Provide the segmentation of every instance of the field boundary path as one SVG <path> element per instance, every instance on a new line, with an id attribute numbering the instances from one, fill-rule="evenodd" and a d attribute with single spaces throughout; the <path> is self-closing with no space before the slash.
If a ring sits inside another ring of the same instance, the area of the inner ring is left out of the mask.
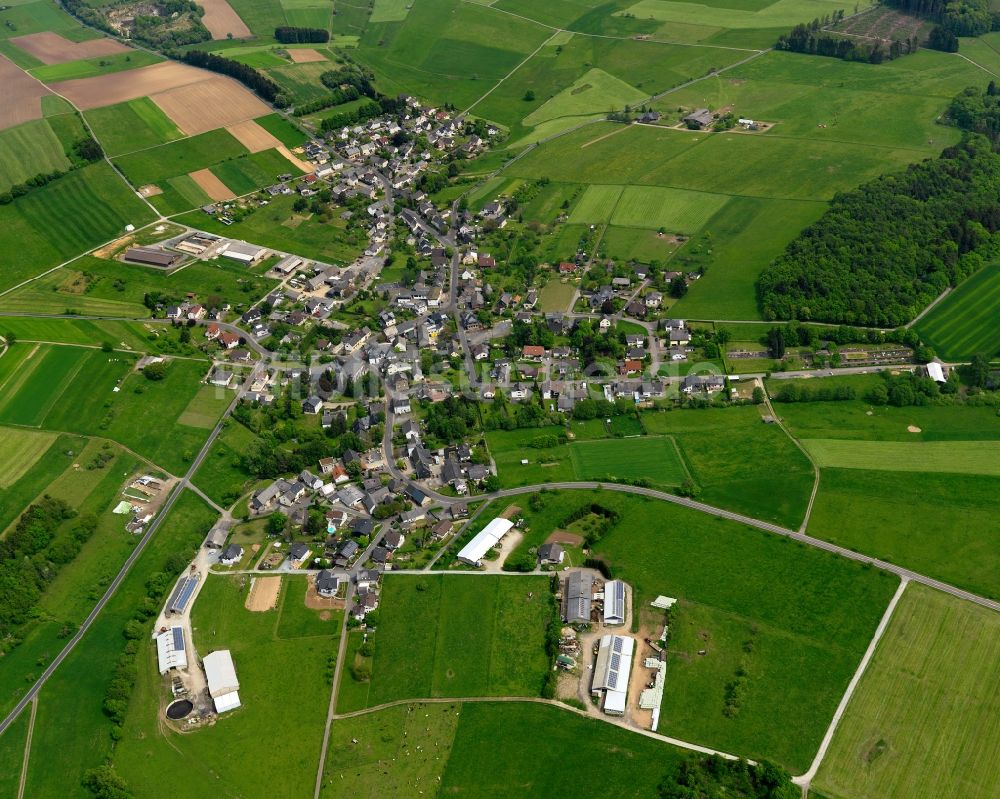
<path id="1" fill-rule="evenodd" d="M 953 287 L 949 286 L 944 289 L 945 290 L 922 310 L 910 321 L 903 326 L 906 328 L 910 328 L 917 323 L 942 301 L 953 291 Z"/>
<path id="2" fill-rule="evenodd" d="M 345 610 L 334 670 L 331 693 L 321 746 L 314 792 L 314 799 L 319 799 L 322 789 L 322 784 L 326 758 L 328 750 L 332 722 L 339 717 L 336 713 L 336 706 L 349 637 L 348 620 L 350 618 L 351 602 L 353 598 L 354 588 L 349 578 L 347 591 L 345 595 Z"/>
<path id="3" fill-rule="evenodd" d="M 840 702 L 809 769 L 805 774 L 793 778 L 793 782 L 801 787 L 805 795 L 823 760 L 839 724 L 853 694 L 861 680 L 890 621 L 897 605 L 909 583 L 908 579 L 904 577 L 889 603 L 861 661 Z"/>
<path id="4" fill-rule="evenodd" d="M 33 732 L 36 719 L 38 703 L 38 697 L 36 696 L 32 699 L 31 706 L 30 716 L 23 757 L 17 796 L 17 799 L 23 799 L 27 780 Z"/>

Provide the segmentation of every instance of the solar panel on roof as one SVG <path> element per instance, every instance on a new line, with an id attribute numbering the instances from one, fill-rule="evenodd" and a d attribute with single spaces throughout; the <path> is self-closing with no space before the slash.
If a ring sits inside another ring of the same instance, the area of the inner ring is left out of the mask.
<path id="1" fill-rule="evenodd" d="M 179 627 L 172 628 L 173 644 L 175 651 L 184 651 L 183 629 Z"/>
<path id="2" fill-rule="evenodd" d="M 170 606 L 170 610 L 178 613 L 183 612 L 193 593 L 197 584 L 197 578 L 186 578 L 175 592 L 175 597 Z"/>

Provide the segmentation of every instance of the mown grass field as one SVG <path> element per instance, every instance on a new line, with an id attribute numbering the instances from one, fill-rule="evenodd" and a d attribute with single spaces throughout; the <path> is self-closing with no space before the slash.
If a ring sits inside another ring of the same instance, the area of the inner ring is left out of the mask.
<path id="1" fill-rule="evenodd" d="M 820 467 L 908 472 L 941 472 L 1000 476 L 1000 441 L 939 441 L 935 442 L 859 441 L 828 439 L 806 439 L 803 444 Z"/>
<path id="2" fill-rule="evenodd" d="M 916 329 L 924 340 L 944 359 L 954 361 L 971 359 L 975 353 L 993 357 L 1000 353 L 1000 315 L 996 310 L 1000 301 L 1000 264 L 992 264 L 964 282 L 936 306 L 916 324 Z"/>
<path id="3" fill-rule="evenodd" d="M 47 65 L 30 70 L 32 76 L 45 83 L 54 83 L 62 81 L 87 78 L 129 70 L 158 63 L 164 59 L 151 52 L 144 50 L 131 50 L 126 52 Z"/>
<path id="4" fill-rule="evenodd" d="M 599 68 L 591 68 L 573 83 L 526 116 L 523 121 L 525 125 L 534 126 L 553 119 L 566 116 L 578 116 L 596 112 L 606 112 L 623 109 L 625 105 L 634 105 L 642 102 L 648 95 Z"/>
<path id="5" fill-rule="evenodd" d="M 117 347 L 138 350 L 150 348 L 149 336 L 153 328 L 140 323 L 101 320 L 6 317 L 0 323 L 0 336 L 10 334 L 16 336 L 17 341 L 23 343 L 31 341 L 50 342 L 96 346 L 106 341 Z"/>
<path id="6" fill-rule="evenodd" d="M 0 402 L 0 421 L 54 430 L 104 436 L 128 446 L 167 470 L 179 474 L 201 446 L 210 428 L 229 402 L 227 395 L 201 394 L 197 404 L 197 425 L 185 424 L 182 418 L 201 390 L 200 380 L 207 371 L 207 364 L 199 361 L 172 360 L 162 381 L 150 381 L 139 373 L 131 372 L 134 356 L 77 347 L 26 343 L 15 346 L 35 348 L 26 368 L 4 385 L 9 391 Z"/>
<path id="7" fill-rule="evenodd" d="M 44 119 L 32 121 L 0 131 L 0 191 L 4 191 L 12 185 L 22 182 L 39 174 L 47 174 L 57 170 L 64 170 L 69 167 L 70 163 L 62 143 L 53 131 L 48 121 Z"/>
<path id="8" fill-rule="evenodd" d="M 397 699 L 458 696 L 539 695 L 548 665 L 543 643 L 545 628 L 554 611 L 547 577 L 437 575 L 419 576 L 386 576 L 380 596 L 379 621 L 369 683 L 358 683 L 347 669 L 344 673 L 339 706 L 343 711 L 377 705 Z M 406 657 L 399 656 L 405 647 Z"/>
<path id="9" fill-rule="evenodd" d="M 153 101 L 148 98 L 140 98 L 126 102 L 87 111 L 85 116 L 105 150 L 112 157 L 135 151 L 153 148 L 181 138 L 183 134 Z"/>
<path id="10" fill-rule="evenodd" d="M 627 186 L 624 191 L 610 220 L 612 224 L 627 227 L 658 229 L 662 228 L 668 231 L 691 234 L 703 227 L 729 200 L 727 196 L 657 187 Z"/>
<path id="11" fill-rule="evenodd" d="M 928 794 L 983 799 L 997 795 L 996 753 L 1000 747 L 1000 697 L 995 690 L 997 670 L 1000 665 L 1000 620 L 996 613 L 917 584 L 910 584 L 898 605 L 893 618 L 839 726 L 814 783 L 817 789 L 831 799 L 852 799 L 923 796 Z"/>
<path id="12" fill-rule="evenodd" d="M 570 213 L 568 220 L 570 224 L 595 224 L 609 221 L 622 193 L 623 187 L 618 185 L 589 185 Z"/>
<path id="13" fill-rule="evenodd" d="M 226 426 L 213 444 L 205 461 L 194 476 L 193 482 L 214 500 L 225 506 L 235 501 L 234 496 L 238 496 L 249 490 L 255 482 L 253 475 L 247 473 L 240 467 L 240 459 L 259 438 L 247 428 L 234 420 L 229 420 Z"/>
<path id="14" fill-rule="evenodd" d="M 152 184 L 157 184 L 170 178 L 182 175 L 226 161 L 248 155 L 248 150 L 226 130 L 218 129 L 132 154 L 117 157 L 116 164 L 136 187 Z"/>
<path id="15" fill-rule="evenodd" d="M 30 709 L 21 714 L 0 737 L 0 791 L 5 796 L 16 796 L 18 791 L 30 716 Z"/>
<path id="16" fill-rule="evenodd" d="M 809 534 L 857 551 L 907 567 L 983 595 L 1000 599 L 1000 530 L 995 511 L 1000 478 L 972 475 L 826 468 L 822 470 L 819 490 L 808 527 Z"/>
<path id="17" fill-rule="evenodd" d="M 215 519 L 215 514 L 191 492 L 185 492 L 132 568 L 118 590 L 80 643 L 47 683 L 40 695 L 26 795 L 51 799 L 81 795 L 80 782 L 85 771 L 102 764 L 112 751 L 111 725 L 100 707 L 116 661 L 124 649 L 123 628 L 146 593 L 145 583 L 156 572 L 163 570 L 169 557 L 176 554 L 193 555 Z M 142 683 L 136 686 L 131 713 L 143 713 L 150 707 L 141 701 Z M 145 649 L 146 657 L 138 679 L 143 679 L 149 665 L 155 667 L 155 652 Z M 132 780 L 139 789 L 151 783 Z M 53 761 L 61 764 L 57 770 L 51 767 Z M 151 729 L 148 737 L 151 743 L 155 734 Z M 127 743 L 117 745 L 120 754 Z M 142 767 L 148 770 L 148 760 Z"/>
<path id="18" fill-rule="evenodd" d="M 679 763 L 681 753 L 669 746 L 561 708 L 535 704 L 489 703 L 431 705 L 415 703 L 333 723 L 321 794 L 322 799 L 376 799 L 384 795 L 409 796 L 448 794 L 511 798 L 560 796 L 570 778 L 597 795 L 613 792 L 629 797 L 654 796 L 658 782 Z M 539 757 L 538 741 L 545 741 L 545 757 Z"/>
<path id="19" fill-rule="evenodd" d="M 14 428 L 4 430 L 4 446 L 0 456 L 0 489 L 6 489 L 19 480 L 44 454 L 51 446 L 57 437 L 53 434 L 38 432 Z"/>
<path id="20" fill-rule="evenodd" d="M 671 436 L 644 436 L 593 442 L 575 442 L 569 447 L 574 470 L 580 479 L 589 480 L 612 478 L 623 480 L 633 480 L 644 479 L 667 485 L 678 485 L 689 476 L 675 441 Z"/>
<path id="21" fill-rule="evenodd" d="M 152 212 L 103 161 L 80 169 L 7 205 L 0 206 L 0 251 L 19 253 L 19 258 L 7 263 L 0 278 L 0 290 L 9 288 L 24 280 L 109 240 L 122 233 L 126 224 L 132 223 L 138 228 L 153 220 Z M 73 225 L 64 224 L 67 219 L 73 219 Z"/>

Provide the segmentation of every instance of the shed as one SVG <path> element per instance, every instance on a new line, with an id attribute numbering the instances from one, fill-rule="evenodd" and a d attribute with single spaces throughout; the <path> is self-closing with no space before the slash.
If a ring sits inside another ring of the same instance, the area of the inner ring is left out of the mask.
<path id="1" fill-rule="evenodd" d="M 462 561 L 472 566 L 479 566 L 486 553 L 500 541 L 509 530 L 513 528 L 513 524 L 509 519 L 495 518 L 479 533 L 461 549 L 457 556 L 458 560 Z"/>

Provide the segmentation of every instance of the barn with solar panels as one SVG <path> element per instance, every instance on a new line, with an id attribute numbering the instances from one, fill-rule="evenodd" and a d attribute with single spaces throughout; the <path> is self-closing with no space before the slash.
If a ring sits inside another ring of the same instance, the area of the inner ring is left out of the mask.
<path id="1" fill-rule="evenodd" d="M 623 625 L 626 621 L 626 593 L 625 582 L 618 580 L 613 580 L 606 583 L 604 589 L 603 621 L 604 625 Z"/>
<path id="2" fill-rule="evenodd" d="M 182 577 L 178 582 L 171 596 L 167 606 L 168 613 L 180 614 L 184 613 L 197 587 L 199 578 L 198 575 L 187 577 Z"/>
<path id="3" fill-rule="evenodd" d="M 594 670 L 594 677 L 592 687 L 592 694 L 597 695 L 603 694 L 602 711 L 607 715 L 624 716 L 626 707 L 626 697 L 634 648 L 634 640 L 629 637 L 614 635 L 605 635 L 601 638 Z"/>
<path id="4" fill-rule="evenodd" d="M 187 655 L 183 632 L 183 628 L 179 626 L 173 626 L 161 632 L 156 636 L 157 651 L 159 674 L 164 674 L 173 669 L 185 669 L 188 664 Z"/>

